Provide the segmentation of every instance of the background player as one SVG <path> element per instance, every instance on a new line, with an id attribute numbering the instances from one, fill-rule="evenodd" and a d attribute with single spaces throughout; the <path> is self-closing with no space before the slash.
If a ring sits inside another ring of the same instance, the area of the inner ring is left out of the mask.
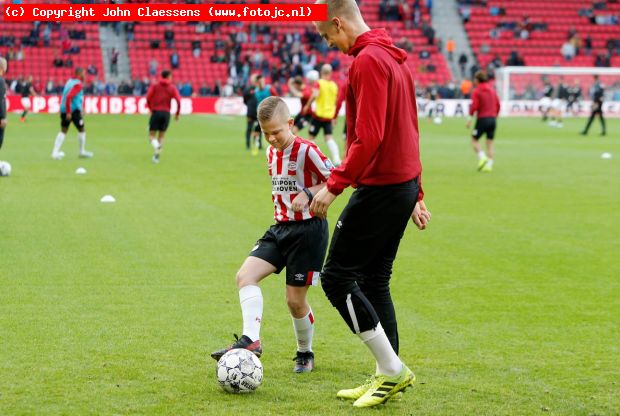
<path id="1" fill-rule="evenodd" d="M 158 83 L 152 85 L 147 92 L 147 106 L 151 112 L 151 116 L 149 122 L 149 139 L 154 151 L 152 158 L 153 163 L 159 163 L 159 159 L 167 129 L 169 125 L 170 115 L 171 101 L 175 100 L 177 104 L 177 111 L 175 116 L 175 120 L 179 119 L 181 104 L 180 95 L 176 87 L 171 83 L 172 77 L 171 71 L 165 70 L 161 72 L 161 77 Z"/>
<path id="2" fill-rule="evenodd" d="M 472 133 L 472 146 L 475 152 L 478 156 L 478 170 L 490 172 L 493 167 L 494 150 L 493 143 L 496 127 L 496 122 L 500 107 L 499 99 L 489 80 L 486 72 L 482 71 L 478 71 L 475 75 L 474 79 L 476 86 L 472 94 L 472 102 L 470 108 L 470 118 L 467 122 L 466 126 L 468 130 L 471 125 L 471 117 L 476 116 L 476 123 Z M 482 135 L 486 135 L 486 146 L 487 152 L 482 151 L 480 147 L 479 140 Z"/>
<path id="3" fill-rule="evenodd" d="M 428 119 L 436 123 L 436 124 L 440 124 L 442 121 L 441 115 L 438 109 L 439 90 L 436 82 L 434 82 L 425 90 L 425 95 L 427 99 L 427 115 Z"/>
<path id="4" fill-rule="evenodd" d="M 311 114 L 310 110 L 307 105 L 308 102 L 311 98 L 315 82 L 318 80 L 319 76 L 318 71 L 312 70 L 306 74 L 305 79 L 299 76 L 289 79 L 289 92 L 294 96 L 300 98 L 301 109 L 298 115 L 294 119 L 293 133 L 296 134 L 301 130 L 306 127 L 310 120 Z"/>
<path id="5" fill-rule="evenodd" d="M 313 142 L 323 128 L 325 140 L 333 160 L 335 166 L 339 166 L 341 163 L 338 146 L 333 137 L 333 126 L 337 115 L 336 111 L 338 95 L 338 85 L 331 79 L 333 70 L 330 64 L 325 64 L 321 67 L 320 78 L 315 86 L 311 97 L 306 104 L 303 110 L 305 113 L 311 112 L 311 119 L 308 138 Z M 311 104 L 316 100 L 314 112 L 311 109 Z"/>
<path id="6" fill-rule="evenodd" d="M 1 150 L 4 138 L 5 129 L 7 125 L 7 116 L 6 99 L 6 95 L 7 87 L 4 79 L 4 75 L 7 69 L 7 62 L 5 58 L 0 57 L 0 148 Z"/>
<path id="7" fill-rule="evenodd" d="M 590 96 L 592 100 L 591 114 L 584 129 L 580 134 L 583 135 L 587 135 L 590 127 L 595 117 L 598 116 L 600 119 L 602 129 L 601 133 L 602 137 L 606 135 L 606 127 L 605 120 L 603 116 L 603 104 L 604 96 L 605 92 L 604 87 L 600 81 L 598 75 L 594 75 L 594 83 L 590 90 Z"/>
<path id="8" fill-rule="evenodd" d="M 542 121 L 545 122 L 548 120 L 549 111 L 551 110 L 553 93 L 555 92 L 553 86 L 547 77 L 543 76 L 543 81 L 544 85 L 543 90 L 543 96 L 539 102 L 539 106 L 542 116 Z"/>
<path id="9" fill-rule="evenodd" d="M 75 73 L 75 77 L 68 80 L 63 89 L 60 107 L 61 127 L 61 131 L 57 134 L 53 150 L 51 155 L 53 159 L 59 160 L 63 158 L 65 154 L 60 150 L 65 138 L 69 127 L 72 121 L 78 131 L 79 156 L 83 158 L 89 158 L 93 156 L 93 153 L 85 150 L 86 136 L 83 117 L 82 113 L 83 109 L 83 84 L 85 77 L 84 68 L 76 68 Z"/>
<path id="10" fill-rule="evenodd" d="M 579 111 L 579 102 L 582 96 L 582 91 L 580 83 L 578 79 L 576 79 L 574 85 L 568 88 L 567 106 L 566 110 L 568 114 L 572 114 L 574 116 L 578 115 Z"/>
<path id="11" fill-rule="evenodd" d="M 323 263 L 328 241 L 328 226 L 326 220 L 316 217 L 309 211 L 309 204 L 314 194 L 323 188 L 331 170 L 331 164 L 315 145 L 294 135 L 291 131 L 293 124 L 286 102 L 278 97 L 268 97 L 258 106 L 258 119 L 266 138 L 270 145 L 267 151 L 268 167 L 272 182 L 272 198 L 275 210 L 274 217 L 276 224 L 271 226 L 255 246 L 237 273 L 236 277 L 243 318 L 243 335 L 231 345 L 212 353 L 211 357 L 217 360 L 231 348 L 246 348 L 260 357 L 262 350 L 259 334 L 263 310 L 263 295 L 258 285 L 262 279 L 274 273 L 278 274 L 286 267 L 286 296 L 297 340 L 295 372 L 310 372 L 314 367 L 314 354 L 311 349 L 314 329 L 314 316 L 306 298 L 309 285 L 316 284 Z"/>
<path id="12" fill-rule="evenodd" d="M 26 117 L 31 107 L 31 97 L 32 97 L 38 94 L 34 88 L 32 81 L 33 81 L 33 76 L 28 76 L 22 86 L 21 93 L 22 99 L 21 97 L 21 102 L 23 109 L 22 116 L 21 114 L 20 121 L 22 122 L 26 122 Z"/>
<path id="13" fill-rule="evenodd" d="M 257 114 L 257 108 L 258 106 L 255 92 L 256 90 L 256 81 L 257 75 L 255 74 L 250 77 L 248 85 L 243 88 L 243 100 L 247 110 L 246 113 L 246 130 L 245 134 L 246 142 L 246 149 L 250 151 L 251 147 L 253 134 L 258 125 Z"/>
<path id="14" fill-rule="evenodd" d="M 261 75 L 256 75 L 256 87 L 255 91 L 256 105 L 258 106 L 262 101 L 268 97 L 277 95 L 277 91 L 269 84 L 266 84 L 265 78 Z M 252 152 L 253 156 L 258 154 L 258 150 L 262 149 L 262 132 L 259 123 L 255 123 L 254 130 L 252 134 L 252 141 L 253 145 Z"/>

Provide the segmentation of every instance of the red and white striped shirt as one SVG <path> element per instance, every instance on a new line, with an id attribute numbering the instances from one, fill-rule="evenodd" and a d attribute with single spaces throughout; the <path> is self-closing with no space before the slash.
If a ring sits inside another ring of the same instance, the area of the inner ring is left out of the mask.
<path id="1" fill-rule="evenodd" d="M 308 188 L 326 181 L 334 167 L 328 159 L 315 144 L 296 136 L 292 143 L 282 152 L 270 145 L 267 151 L 268 167 L 272 182 L 272 199 L 275 209 L 274 216 L 275 222 L 301 221 L 314 218 L 307 205 L 301 212 L 293 212 L 292 207 L 292 202 L 299 193 L 303 192 L 303 187 Z"/>

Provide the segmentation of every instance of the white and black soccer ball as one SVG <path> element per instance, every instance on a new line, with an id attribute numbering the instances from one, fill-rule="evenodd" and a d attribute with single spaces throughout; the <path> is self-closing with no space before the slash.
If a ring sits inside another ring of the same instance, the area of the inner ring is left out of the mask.
<path id="1" fill-rule="evenodd" d="M 256 390 L 262 382 L 263 376 L 263 368 L 261 362 L 255 354 L 245 349 L 232 349 L 221 357 L 216 368 L 216 376 L 220 385 L 226 392 L 233 393 L 250 393 Z"/>
<path id="2" fill-rule="evenodd" d="M 0 161 L 0 176 L 9 176 L 11 173 L 12 168 L 10 164 L 11 163 L 9 163 L 5 161 Z"/>

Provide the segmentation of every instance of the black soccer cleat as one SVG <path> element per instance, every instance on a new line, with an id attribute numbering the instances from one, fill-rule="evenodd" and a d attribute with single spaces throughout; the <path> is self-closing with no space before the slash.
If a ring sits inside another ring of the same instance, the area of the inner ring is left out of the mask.
<path id="1" fill-rule="evenodd" d="M 260 358 L 262 354 L 262 349 L 260 340 L 253 341 L 248 337 L 244 334 L 240 339 L 235 333 L 234 336 L 236 341 L 227 347 L 221 349 L 211 353 L 211 357 L 217 361 L 225 354 L 229 351 L 233 349 L 240 349 L 238 348 L 246 349 L 254 354 Z"/>
<path id="2" fill-rule="evenodd" d="M 296 356 L 293 360 L 295 361 L 294 372 L 297 373 L 305 373 L 313 371 L 314 367 L 314 352 L 303 352 L 297 351 Z"/>

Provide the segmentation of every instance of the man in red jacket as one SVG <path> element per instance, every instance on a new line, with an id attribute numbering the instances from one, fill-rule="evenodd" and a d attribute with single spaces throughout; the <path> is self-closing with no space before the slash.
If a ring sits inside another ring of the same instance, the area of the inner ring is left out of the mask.
<path id="1" fill-rule="evenodd" d="M 180 95 L 177 89 L 171 82 L 172 76 L 170 70 L 164 70 L 161 74 L 161 79 L 150 87 L 147 93 L 147 106 L 151 112 L 151 116 L 149 122 L 149 134 L 150 142 L 154 150 L 154 154 L 152 158 L 153 163 L 159 163 L 159 159 L 166 131 L 169 125 L 170 117 L 171 100 L 174 99 L 177 104 L 177 111 L 175 116 L 175 120 L 179 120 L 180 108 Z"/>
<path id="2" fill-rule="evenodd" d="M 346 95 L 347 153 L 341 166 L 333 170 L 325 188 L 312 197 L 311 211 L 324 218 L 330 205 L 348 185 L 356 188 L 337 222 L 321 278 L 324 291 L 350 328 L 366 344 L 376 361 L 376 374 L 366 383 L 356 388 L 338 391 L 337 397 L 355 400 L 354 407 L 368 407 L 384 403 L 411 385 L 415 378 L 412 372 L 399 358 L 397 324 L 389 287 L 393 262 L 410 216 L 419 229 L 424 229 L 431 217 L 422 200 L 423 194 L 420 184 L 421 166 L 419 154 L 419 139 L 414 79 L 406 63 L 407 53 L 396 47 L 384 30 L 371 30 L 364 21 L 355 0 L 317 0 L 328 7 L 328 20 L 314 23 L 319 33 L 329 45 L 355 57 L 349 70 Z"/>
<path id="3" fill-rule="evenodd" d="M 470 108 L 470 116 L 465 127 L 469 129 L 471 125 L 471 119 L 476 113 L 476 123 L 472 135 L 472 144 L 474 151 L 478 156 L 478 171 L 483 171 L 488 172 L 492 171 L 494 153 L 493 142 L 497 123 L 496 121 L 500 108 L 499 98 L 493 88 L 490 84 L 487 73 L 483 71 L 478 71 L 475 75 L 475 82 L 477 85 L 472 94 L 472 102 Z M 480 137 L 486 134 L 486 146 L 487 152 L 482 151 L 479 142 Z"/>

